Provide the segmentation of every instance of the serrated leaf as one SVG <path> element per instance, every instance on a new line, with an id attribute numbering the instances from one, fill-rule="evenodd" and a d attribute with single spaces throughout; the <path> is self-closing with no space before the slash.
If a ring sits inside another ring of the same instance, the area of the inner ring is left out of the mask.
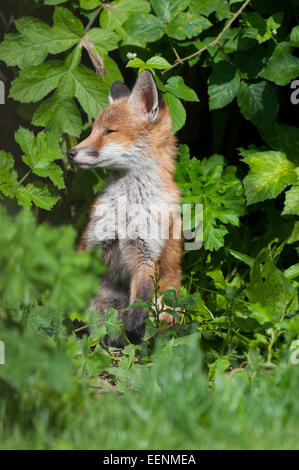
<path id="1" fill-rule="evenodd" d="M 214 65 L 213 71 L 209 79 L 208 94 L 209 92 L 209 106 L 211 110 L 215 109 L 219 109 L 227 105 L 233 101 L 237 94 L 239 89 L 240 83 L 240 78 L 238 70 L 232 65 L 228 62 L 222 61 Z"/>
<path id="2" fill-rule="evenodd" d="M 105 54 L 109 53 L 108 52 L 117 48 L 119 39 L 118 35 L 114 32 L 106 29 L 95 28 L 92 28 L 87 34 L 88 38 L 97 45 L 97 49 L 100 53 Z"/>
<path id="3" fill-rule="evenodd" d="M 140 13 L 136 13 L 129 18 L 123 26 L 128 33 L 130 35 L 144 41 L 149 42 L 153 42 L 159 40 L 163 36 L 165 28 L 164 24 L 161 19 L 151 14 Z"/>
<path id="4" fill-rule="evenodd" d="M 160 69 L 162 70 L 167 68 L 171 66 L 171 65 L 167 60 L 160 56 L 154 56 L 147 60 L 146 65 L 147 65 L 154 69 Z"/>
<path id="5" fill-rule="evenodd" d="M 84 111 L 93 118 L 96 118 L 101 110 L 108 105 L 108 101 L 109 87 L 104 83 L 101 80 L 96 73 L 84 66 L 81 65 L 72 71 L 72 77 L 74 81 L 75 95 L 79 101 Z"/>
<path id="6" fill-rule="evenodd" d="M 295 166 L 286 158 L 285 153 L 272 151 L 262 151 L 258 150 L 241 150 L 240 154 L 244 157 L 242 160 L 249 165 L 250 169 L 249 173 L 245 178 L 243 182 L 245 188 L 245 192 L 248 205 L 265 200 L 266 199 L 274 198 L 287 186 L 294 183 L 296 180 Z"/>
<path id="7" fill-rule="evenodd" d="M 276 89 L 270 84 L 264 81 L 253 83 L 247 83 L 242 81 L 239 88 L 237 96 L 239 106 L 244 117 L 260 128 L 270 128 L 278 112 L 279 106 L 277 98 Z"/>
<path id="8" fill-rule="evenodd" d="M 19 145 L 23 152 L 28 155 L 32 154 L 35 144 L 35 137 L 33 133 L 28 129 L 27 129 L 20 127 L 14 136 L 16 141 Z"/>
<path id="9" fill-rule="evenodd" d="M 56 137 L 48 133 L 41 132 L 37 135 L 36 139 L 31 131 L 30 131 L 21 127 L 15 134 L 15 139 L 25 153 L 22 157 L 23 161 L 31 168 L 34 174 L 43 177 L 47 177 L 60 189 L 64 188 L 63 173 L 60 167 L 53 163 L 51 163 L 55 160 L 63 158 Z M 23 196 L 22 188 L 21 190 L 20 195 Z M 27 193 L 25 190 L 25 199 Z"/>
<path id="10" fill-rule="evenodd" d="M 243 191 L 242 184 L 235 175 L 237 168 L 228 166 L 224 170 L 224 158 L 220 155 L 213 155 L 209 159 L 197 160 L 196 158 L 190 159 L 189 151 L 187 146 L 179 146 L 179 161 L 177 165 L 176 178 L 181 190 L 183 204 L 190 204 L 192 208 L 194 204 L 203 204 L 203 239 L 205 249 L 213 251 L 221 248 L 224 244 L 224 238 L 228 231 L 226 224 L 238 225 L 239 221 L 239 217 L 245 213 Z M 194 231 L 195 227 L 192 212 L 191 213 L 191 225 L 190 229 Z"/>
<path id="11" fill-rule="evenodd" d="M 49 132 L 58 136 L 62 135 L 64 133 L 77 137 L 79 137 L 82 129 L 82 122 L 79 110 L 72 99 L 62 98 L 57 94 L 55 94 L 41 104 L 35 112 L 32 119 L 32 123 L 36 126 L 41 126 L 46 127 Z"/>
<path id="12" fill-rule="evenodd" d="M 111 5 L 112 8 L 106 9 L 101 13 L 100 22 L 102 28 L 115 30 L 119 34 L 121 33 L 121 26 L 129 19 L 132 14 L 143 13 L 150 13 L 150 4 L 145 0 L 120 0 L 118 3 L 114 2 Z M 125 31 L 122 31 L 123 34 L 126 35 Z"/>
<path id="13" fill-rule="evenodd" d="M 188 12 L 183 12 L 172 19 L 168 24 L 166 30 L 167 35 L 178 40 L 182 40 L 187 38 L 191 38 L 198 35 L 205 29 L 209 28 L 212 24 L 208 20 L 200 15 L 196 15 L 192 13 Z"/>
<path id="14" fill-rule="evenodd" d="M 17 65 L 21 68 L 41 64 L 47 56 L 49 51 L 49 43 L 51 40 L 51 27 L 37 18 L 27 17 L 24 16 L 16 20 L 16 27 L 21 34 L 9 34 L 5 36 L 5 40 L 0 45 L 0 59 L 4 60 L 9 66 Z"/>
<path id="15" fill-rule="evenodd" d="M 15 190 L 18 186 L 18 176 L 14 168 L 14 160 L 12 155 L 3 151 L 0 151 L 0 191 L 7 197 L 14 197 Z"/>
<path id="16" fill-rule="evenodd" d="M 297 175 L 297 180 L 295 184 L 286 192 L 285 197 L 284 209 L 282 213 L 284 215 L 288 214 L 299 215 L 299 170 L 297 167 L 296 171 Z"/>
<path id="17" fill-rule="evenodd" d="M 274 51 L 272 56 L 263 72 L 261 73 L 261 77 L 271 81 L 279 85 L 283 86 L 287 84 L 293 79 L 298 77 L 299 73 L 299 58 L 292 55 L 291 51 L 291 47 L 290 43 L 286 42 L 280 42 L 276 47 Z"/>
<path id="18" fill-rule="evenodd" d="M 177 132 L 180 128 L 182 128 L 185 123 L 186 119 L 186 112 L 184 107 L 178 98 L 169 93 L 165 93 L 164 98 L 166 103 L 169 108 L 172 119 L 172 123 L 173 133 Z"/>
<path id="19" fill-rule="evenodd" d="M 36 206 L 46 210 L 51 210 L 54 205 L 55 205 L 59 198 L 58 196 L 53 194 L 53 193 L 46 184 L 39 182 L 33 182 L 35 183 L 30 183 L 25 186 L 19 186 L 15 194 L 18 200 L 19 204 L 25 207 L 29 207 L 32 205 L 32 201 Z"/>
<path id="20" fill-rule="evenodd" d="M 219 250 L 223 245 L 224 247 L 224 237 L 228 232 L 227 228 L 223 226 L 213 225 L 208 223 L 208 225 L 204 231 L 204 245 L 205 249 L 211 251 L 215 251 Z M 207 217 L 204 218 L 207 220 Z"/>
<path id="21" fill-rule="evenodd" d="M 114 81 L 124 81 L 122 74 L 115 61 L 107 55 L 103 55 L 103 59 L 104 67 L 106 71 L 106 74 L 104 78 L 104 83 L 105 83 L 110 87 Z"/>
<path id="22" fill-rule="evenodd" d="M 166 23 L 170 22 L 174 16 L 181 12 L 189 6 L 190 0 L 151 0 L 151 3 L 156 16 Z"/>
<path id="23" fill-rule="evenodd" d="M 127 67 L 138 68 L 142 68 L 145 66 L 145 62 L 142 59 L 136 58 L 132 59 L 130 59 L 126 66 Z"/>
<path id="24" fill-rule="evenodd" d="M 52 163 L 53 164 L 49 164 L 46 168 L 35 168 L 33 169 L 33 173 L 39 176 L 47 178 L 47 176 L 58 189 L 63 189 L 65 186 L 63 176 L 63 172 L 61 168 L 57 165 Z"/>
<path id="25" fill-rule="evenodd" d="M 165 89 L 170 93 L 171 93 L 177 97 L 185 100 L 192 101 L 199 101 L 197 95 L 194 90 L 193 90 L 185 84 L 183 78 L 179 76 L 172 76 L 174 77 L 170 77 L 165 85 Z"/>
<path id="26" fill-rule="evenodd" d="M 251 302 L 260 304 L 262 307 L 266 308 L 271 315 L 273 319 L 278 319 L 277 316 L 283 314 L 294 293 L 294 289 L 290 283 L 279 269 L 275 265 L 270 257 L 268 249 L 263 249 L 256 258 L 250 272 L 250 282 L 247 289 L 247 294 Z"/>
<path id="27" fill-rule="evenodd" d="M 12 83 L 9 96 L 23 103 L 36 102 L 40 100 L 54 89 L 56 88 L 60 80 L 66 72 L 64 63 L 60 61 L 48 61 L 46 63 L 24 69 L 19 74 L 19 75 Z"/>
<path id="28" fill-rule="evenodd" d="M 84 34 L 84 27 L 81 21 L 70 12 L 67 8 L 61 7 L 56 7 L 53 18 L 54 23 L 52 32 L 55 39 L 57 37 L 59 41 L 65 41 L 65 46 L 67 50 L 70 47 L 79 42 Z M 54 54 L 58 52 L 53 51 Z"/>

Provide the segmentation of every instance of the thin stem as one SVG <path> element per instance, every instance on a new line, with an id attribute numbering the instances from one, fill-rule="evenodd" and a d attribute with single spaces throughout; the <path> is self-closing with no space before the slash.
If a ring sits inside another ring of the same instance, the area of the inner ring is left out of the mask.
<path id="1" fill-rule="evenodd" d="M 203 52 L 209 48 L 214 45 L 218 45 L 219 41 L 226 31 L 230 28 L 232 24 L 240 15 L 247 6 L 249 4 L 250 0 L 246 0 L 244 4 L 241 7 L 233 16 L 216 38 L 216 39 L 211 42 L 210 43 L 194 53 L 184 58 L 180 58 L 180 60 L 178 60 L 170 67 L 162 72 L 162 74 L 164 74 L 175 67 L 184 62 L 190 60 L 195 57 L 202 54 L 202 52 Z"/>
<path id="2" fill-rule="evenodd" d="M 98 16 L 103 8 L 103 4 L 99 6 L 90 20 L 85 29 L 85 34 L 90 30 Z"/>
<path id="3" fill-rule="evenodd" d="M 31 174 L 31 170 L 29 170 L 21 179 L 19 182 L 19 185 L 21 185 L 26 178 Z"/>

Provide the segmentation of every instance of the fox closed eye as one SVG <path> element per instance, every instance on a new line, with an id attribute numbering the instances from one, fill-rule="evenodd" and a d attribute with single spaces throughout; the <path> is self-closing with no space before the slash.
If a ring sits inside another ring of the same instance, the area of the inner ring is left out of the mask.
<path id="1" fill-rule="evenodd" d="M 107 135 L 114 132 L 118 132 L 116 131 L 118 130 L 108 129 L 104 131 L 103 134 L 103 135 Z"/>

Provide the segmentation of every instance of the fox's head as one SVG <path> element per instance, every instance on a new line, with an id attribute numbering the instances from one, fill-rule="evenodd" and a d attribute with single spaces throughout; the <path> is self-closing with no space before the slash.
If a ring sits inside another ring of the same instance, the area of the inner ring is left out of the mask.
<path id="1" fill-rule="evenodd" d="M 145 70 L 140 73 L 132 92 L 122 82 L 115 82 L 111 87 L 109 98 L 110 105 L 103 109 L 93 124 L 90 136 L 73 148 L 68 151 L 68 157 L 82 168 L 105 168 L 118 170 L 134 168 L 143 164 L 148 158 L 165 151 L 165 146 L 174 141 L 172 133 L 172 125 L 169 112 L 158 90 L 152 72 Z"/>

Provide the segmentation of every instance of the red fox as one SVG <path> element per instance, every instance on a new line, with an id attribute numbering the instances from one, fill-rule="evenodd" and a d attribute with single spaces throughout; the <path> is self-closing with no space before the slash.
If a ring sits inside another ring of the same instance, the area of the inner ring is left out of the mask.
<path id="1" fill-rule="evenodd" d="M 172 131 L 172 123 L 170 113 L 156 86 L 155 80 L 151 72 L 145 70 L 140 73 L 132 92 L 122 82 L 114 82 L 111 87 L 109 98 L 110 105 L 103 110 L 94 122 L 90 136 L 69 151 L 67 156 L 81 168 L 106 168 L 111 170 L 111 176 L 106 186 L 98 196 L 92 208 L 89 223 L 79 244 L 79 252 L 100 245 L 109 270 L 108 274 L 102 279 L 98 295 L 92 302 L 92 310 L 98 311 L 102 318 L 108 308 L 115 308 L 124 324 L 124 332 L 133 344 L 141 343 L 145 328 L 144 318 L 148 314 L 141 308 L 127 310 L 128 305 L 134 303 L 135 298 L 150 301 L 154 289 L 152 277 L 157 265 L 160 282 L 160 289 L 165 290 L 174 286 L 177 290 L 180 284 L 182 247 L 181 232 L 181 219 L 178 206 L 180 198 L 180 193 L 173 176 L 175 167 L 176 151 L 176 139 Z M 174 319 L 171 315 L 163 314 L 165 322 L 169 323 Z M 117 342 L 123 346 L 121 338 Z"/>

